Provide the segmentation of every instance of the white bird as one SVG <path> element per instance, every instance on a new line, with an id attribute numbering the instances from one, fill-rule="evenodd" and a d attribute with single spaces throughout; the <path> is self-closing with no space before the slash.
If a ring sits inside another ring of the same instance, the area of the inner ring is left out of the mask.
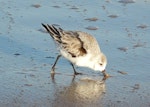
<path id="1" fill-rule="evenodd" d="M 80 31 L 66 31 L 60 28 L 57 28 L 52 25 L 48 25 L 42 24 L 43 26 L 47 31 L 53 39 L 58 45 L 60 53 L 60 55 L 58 55 L 55 62 L 52 67 L 51 73 L 55 73 L 54 69 L 57 62 L 60 57 L 63 56 L 70 61 L 70 62 L 72 66 L 74 71 L 74 75 L 81 74 L 83 73 L 80 73 L 76 72 L 74 65 L 91 68 L 91 69 L 97 71 L 101 71 L 103 74 L 105 78 L 106 76 L 107 78 L 108 74 L 106 74 L 105 70 L 107 63 L 107 59 L 106 57 L 101 51 L 97 41 L 93 36 L 87 33 Z"/>

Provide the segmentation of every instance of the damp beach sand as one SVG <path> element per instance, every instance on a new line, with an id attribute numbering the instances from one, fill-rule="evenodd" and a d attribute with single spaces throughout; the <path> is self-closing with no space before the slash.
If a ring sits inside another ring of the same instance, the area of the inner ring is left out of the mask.
<path id="1" fill-rule="evenodd" d="M 115 1 L 111 0 L 105 0 L 101 1 L 97 0 L 93 1 L 75 1 L 65 0 L 57 1 L 51 0 L 39 1 L 41 0 L 31 1 L 28 0 L 24 1 L 12 1 L 7 0 L 3 1 L 0 1 L 0 23 L 1 25 L 0 36 L 0 107 L 92 107 L 150 107 L 150 75 L 149 71 L 150 67 L 150 22 L 149 20 L 150 16 L 149 12 L 150 8 L 150 0 L 119 0 Z M 96 72 L 90 69 L 82 67 L 77 67 L 76 70 L 84 74 L 84 75 L 73 76 L 72 68 L 64 57 L 58 62 L 55 71 L 56 73 L 54 77 L 49 73 L 58 53 L 57 48 L 51 37 L 47 33 L 41 25 L 41 23 L 54 24 L 58 27 L 68 30 L 84 31 L 94 36 L 99 44 L 102 51 L 107 57 L 108 62 L 107 64 L 106 71 L 111 77 L 103 81 L 103 76 L 101 72 Z"/>

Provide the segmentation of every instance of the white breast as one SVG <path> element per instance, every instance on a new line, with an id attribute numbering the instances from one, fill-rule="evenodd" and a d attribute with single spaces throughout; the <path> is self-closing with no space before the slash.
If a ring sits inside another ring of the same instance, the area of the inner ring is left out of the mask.
<path id="1" fill-rule="evenodd" d="M 77 57 L 72 57 L 70 54 L 63 50 L 60 50 L 60 51 L 62 55 L 63 56 L 67 59 L 74 64 L 78 66 L 89 67 L 89 68 L 93 68 L 94 64 L 94 63 L 91 59 L 91 54 L 87 54 L 83 56 Z"/>

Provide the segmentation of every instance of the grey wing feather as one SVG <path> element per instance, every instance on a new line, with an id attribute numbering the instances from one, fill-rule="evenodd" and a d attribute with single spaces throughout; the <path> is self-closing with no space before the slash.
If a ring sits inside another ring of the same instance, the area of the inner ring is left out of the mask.
<path id="1" fill-rule="evenodd" d="M 86 54 L 87 52 L 83 45 L 83 43 L 79 37 L 78 33 L 77 32 L 69 31 L 64 31 L 64 34 L 61 39 L 62 43 L 62 45 L 66 51 L 67 50 L 72 56 L 73 57 L 82 56 Z"/>
<path id="2" fill-rule="evenodd" d="M 51 26 L 42 24 L 43 26 L 48 32 L 51 36 L 60 46 L 62 48 L 67 52 L 73 57 L 82 56 L 86 54 L 87 53 L 86 49 L 85 49 L 82 41 L 79 37 L 79 34 L 77 32 L 69 31 L 65 31 L 60 28 L 59 29 L 55 28 L 52 24 Z"/>

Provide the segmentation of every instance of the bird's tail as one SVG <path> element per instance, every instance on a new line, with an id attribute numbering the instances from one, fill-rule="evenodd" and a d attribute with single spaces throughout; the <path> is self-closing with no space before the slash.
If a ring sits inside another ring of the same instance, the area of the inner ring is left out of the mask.
<path id="1" fill-rule="evenodd" d="M 42 23 L 42 25 L 47 31 L 50 35 L 56 42 L 61 43 L 61 30 L 63 29 L 60 28 L 58 29 L 52 25 L 47 25 L 49 24 L 46 25 Z"/>

